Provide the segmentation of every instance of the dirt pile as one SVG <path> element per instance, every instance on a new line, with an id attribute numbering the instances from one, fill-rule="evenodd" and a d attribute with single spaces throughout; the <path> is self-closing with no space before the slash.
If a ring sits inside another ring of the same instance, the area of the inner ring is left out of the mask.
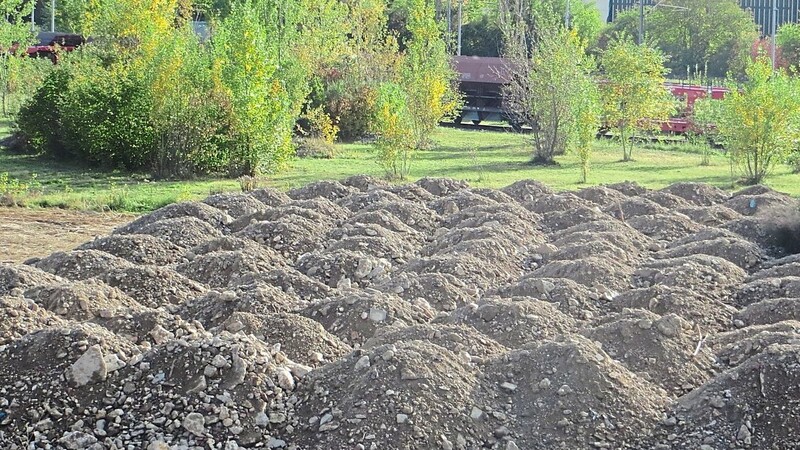
<path id="1" fill-rule="evenodd" d="M 0 269 L 0 449 L 124 449 L 262 448 L 304 450 L 343 449 L 521 449 L 632 448 L 641 449 L 794 448 L 800 446 L 800 321 L 800 256 L 788 254 L 765 212 L 793 204 L 790 198 L 760 186 L 732 194 L 707 185 L 686 182 L 655 191 L 628 182 L 560 194 L 534 180 L 521 180 L 501 190 L 472 188 L 465 182 L 432 177 L 400 186 L 361 176 L 315 183 L 283 193 L 268 188 L 242 194 L 215 194 L 202 201 L 167 206 L 71 250 Z"/>

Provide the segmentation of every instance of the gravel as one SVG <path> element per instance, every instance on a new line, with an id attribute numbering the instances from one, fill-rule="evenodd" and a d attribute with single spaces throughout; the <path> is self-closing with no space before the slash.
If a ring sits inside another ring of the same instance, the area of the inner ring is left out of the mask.
<path id="1" fill-rule="evenodd" d="M 265 448 L 294 450 L 365 449 L 703 449 L 798 448 L 800 441 L 800 257 L 778 249 L 767 212 L 791 204 L 788 197 L 759 185 L 732 195 L 708 184 L 682 183 L 656 191 L 628 182 L 559 194 L 536 180 L 522 180 L 500 190 L 473 188 L 463 181 L 429 177 L 412 184 L 392 185 L 365 175 L 338 181 L 318 182 L 284 193 L 271 189 L 212 195 L 204 201 L 169 205 L 75 249 L 18 265 L 0 264 L 0 449 L 131 449 L 164 450 Z"/>

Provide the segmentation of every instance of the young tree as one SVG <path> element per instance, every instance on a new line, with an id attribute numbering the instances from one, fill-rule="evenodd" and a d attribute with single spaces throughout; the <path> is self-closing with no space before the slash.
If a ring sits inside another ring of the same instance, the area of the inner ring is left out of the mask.
<path id="1" fill-rule="evenodd" d="M 660 51 L 645 45 L 636 45 L 630 37 L 622 36 L 612 41 L 601 57 L 602 79 L 600 85 L 603 101 L 603 109 L 605 121 L 618 136 L 621 142 L 623 153 L 623 161 L 631 161 L 633 146 L 631 139 L 636 131 L 657 128 L 661 122 L 667 119 L 675 106 L 674 100 L 664 84 L 667 71 L 664 66 L 665 57 Z"/>
<path id="2" fill-rule="evenodd" d="M 601 122 L 602 111 L 599 91 L 594 80 L 584 77 L 575 81 L 580 84 L 576 89 L 580 94 L 575 97 L 573 105 L 574 124 L 570 136 L 570 146 L 578 155 L 581 168 L 581 183 L 586 183 L 589 170 L 589 163 L 591 156 L 592 146 L 595 141 Z"/>
<path id="3" fill-rule="evenodd" d="M 232 175 L 252 175 L 279 168 L 291 155 L 293 150 L 291 139 L 294 123 L 307 94 L 307 69 L 290 50 L 297 40 L 296 5 L 282 0 L 243 0 L 232 4 L 230 13 L 217 27 L 213 38 L 215 83 L 230 98 L 233 115 L 232 131 L 237 137 L 229 170 Z"/>
<path id="4" fill-rule="evenodd" d="M 393 163 L 383 162 L 384 166 L 399 168 L 388 175 L 401 179 L 407 178 L 410 168 L 410 161 L 415 151 L 428 146 L 431 135 L 441 119 L 454 113 L 460 104 L 460 97 L 455 89 L 457 74 L 451 67 L 441 29 L 436 21 L 432 4 L 426 0 L 408 0 L 408 30 L 410 37 L 406 42 L 406 50 L 401 59 L 396 80 L 383 85 L 374 107 L 377 112 L 372 128 L 378 137 L 378 147 L 381 158 L 395 159 Z M 401 136 L 406 140 L 402 148 L 388 153 L 384 151 L 387 143 L 399 141 L 393 136 Z"/>
<path id="5" fill-rule="evenodd" d="M 591 74 L 594 64 L 586 54 L 585 47 L 575 32 L 564 28 L 552 15 L 533 12 L 533 27 L 528 19 L 530 5 L 527 1 L 503 0 L 502 11 L 502 24 L 508 68 L 508 83 L 503 91 L 504 104 L 514 121 L 530 126 L 533 130 L 533 153 L 532 162 L 539 164 L 553 164 L 555 155 L 562 154 L 585 137 L 587 123 L 591 129 L 590 111 L 594 109 L 592 104 L 581 104 L 585 101 L 594 102 L 598 97 L 592 94 L 595 85 Z"/>
<path id="6" fill-rule="evenodd" d="M 740 85 L 730 82 L 731 90 L 720 103 L 717 127 L 732 161 L 739 166 L 748 183 L 759 184 L 774 168 L 776 164 L 784 162 L 793 150 L 800 136 L 800 80 L 789 76 L 783 71 L 773 72 L 769 58 L 762 56 L 749 64 L 746 69 L 747 81 Z"/>

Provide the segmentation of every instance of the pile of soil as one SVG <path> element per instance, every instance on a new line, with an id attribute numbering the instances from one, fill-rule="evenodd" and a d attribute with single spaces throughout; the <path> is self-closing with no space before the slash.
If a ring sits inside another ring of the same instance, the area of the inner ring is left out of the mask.
<path id="1" fill-rule="evenodd" d="M 535 180 L 522 180 L 500 190 L 472 188 L 466 182 L 432 177 L 401 186 L 359 175 L 342 181 L 319 182 L 284 193 L 271 189 L 212 195 L 203 201 L 169 205 L 76 248 L 17 265 L 0 263 L 0 449 L 224 449 L 257 448 L 311 450 L 344 449 L 548 449 L 797 448 L 800 436 L 800 255 L 787 255 L 766 211 L 792 204 L 791 198 L 759 186 L 732 195 L 709 185 L 684 183 L 653 191 L 629 182 L 559 194 Z"/>

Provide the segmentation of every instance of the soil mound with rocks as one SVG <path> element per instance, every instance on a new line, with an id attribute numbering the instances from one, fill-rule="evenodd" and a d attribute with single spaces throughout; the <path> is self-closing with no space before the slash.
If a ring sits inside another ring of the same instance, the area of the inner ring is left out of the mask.
<path id="1" fill-rule="evenodd" d="M 653 191 L 631 182 L 586 188 L 574 193 L 556 192 L 536 180 L 522 180 L 500 190 L 471 187 L 464 181 L 430 177 L 402 186 L 358 175 L 341 181 L 320 181 L 284 193 L 273 189 L 211 195 L 203 201 L 168 205 L 75 249 L 16 265 L 0 264 L 0 449 L 225 449 L 259 448 L 296 450 L 371 449 L 696 449 L 799 448 L 800 437 L 800 260 L 777 234 L 771 211 L 795 204 L 791 198 L 760 185 L 732 194 L 701 183 L 683 183 Z"/>

